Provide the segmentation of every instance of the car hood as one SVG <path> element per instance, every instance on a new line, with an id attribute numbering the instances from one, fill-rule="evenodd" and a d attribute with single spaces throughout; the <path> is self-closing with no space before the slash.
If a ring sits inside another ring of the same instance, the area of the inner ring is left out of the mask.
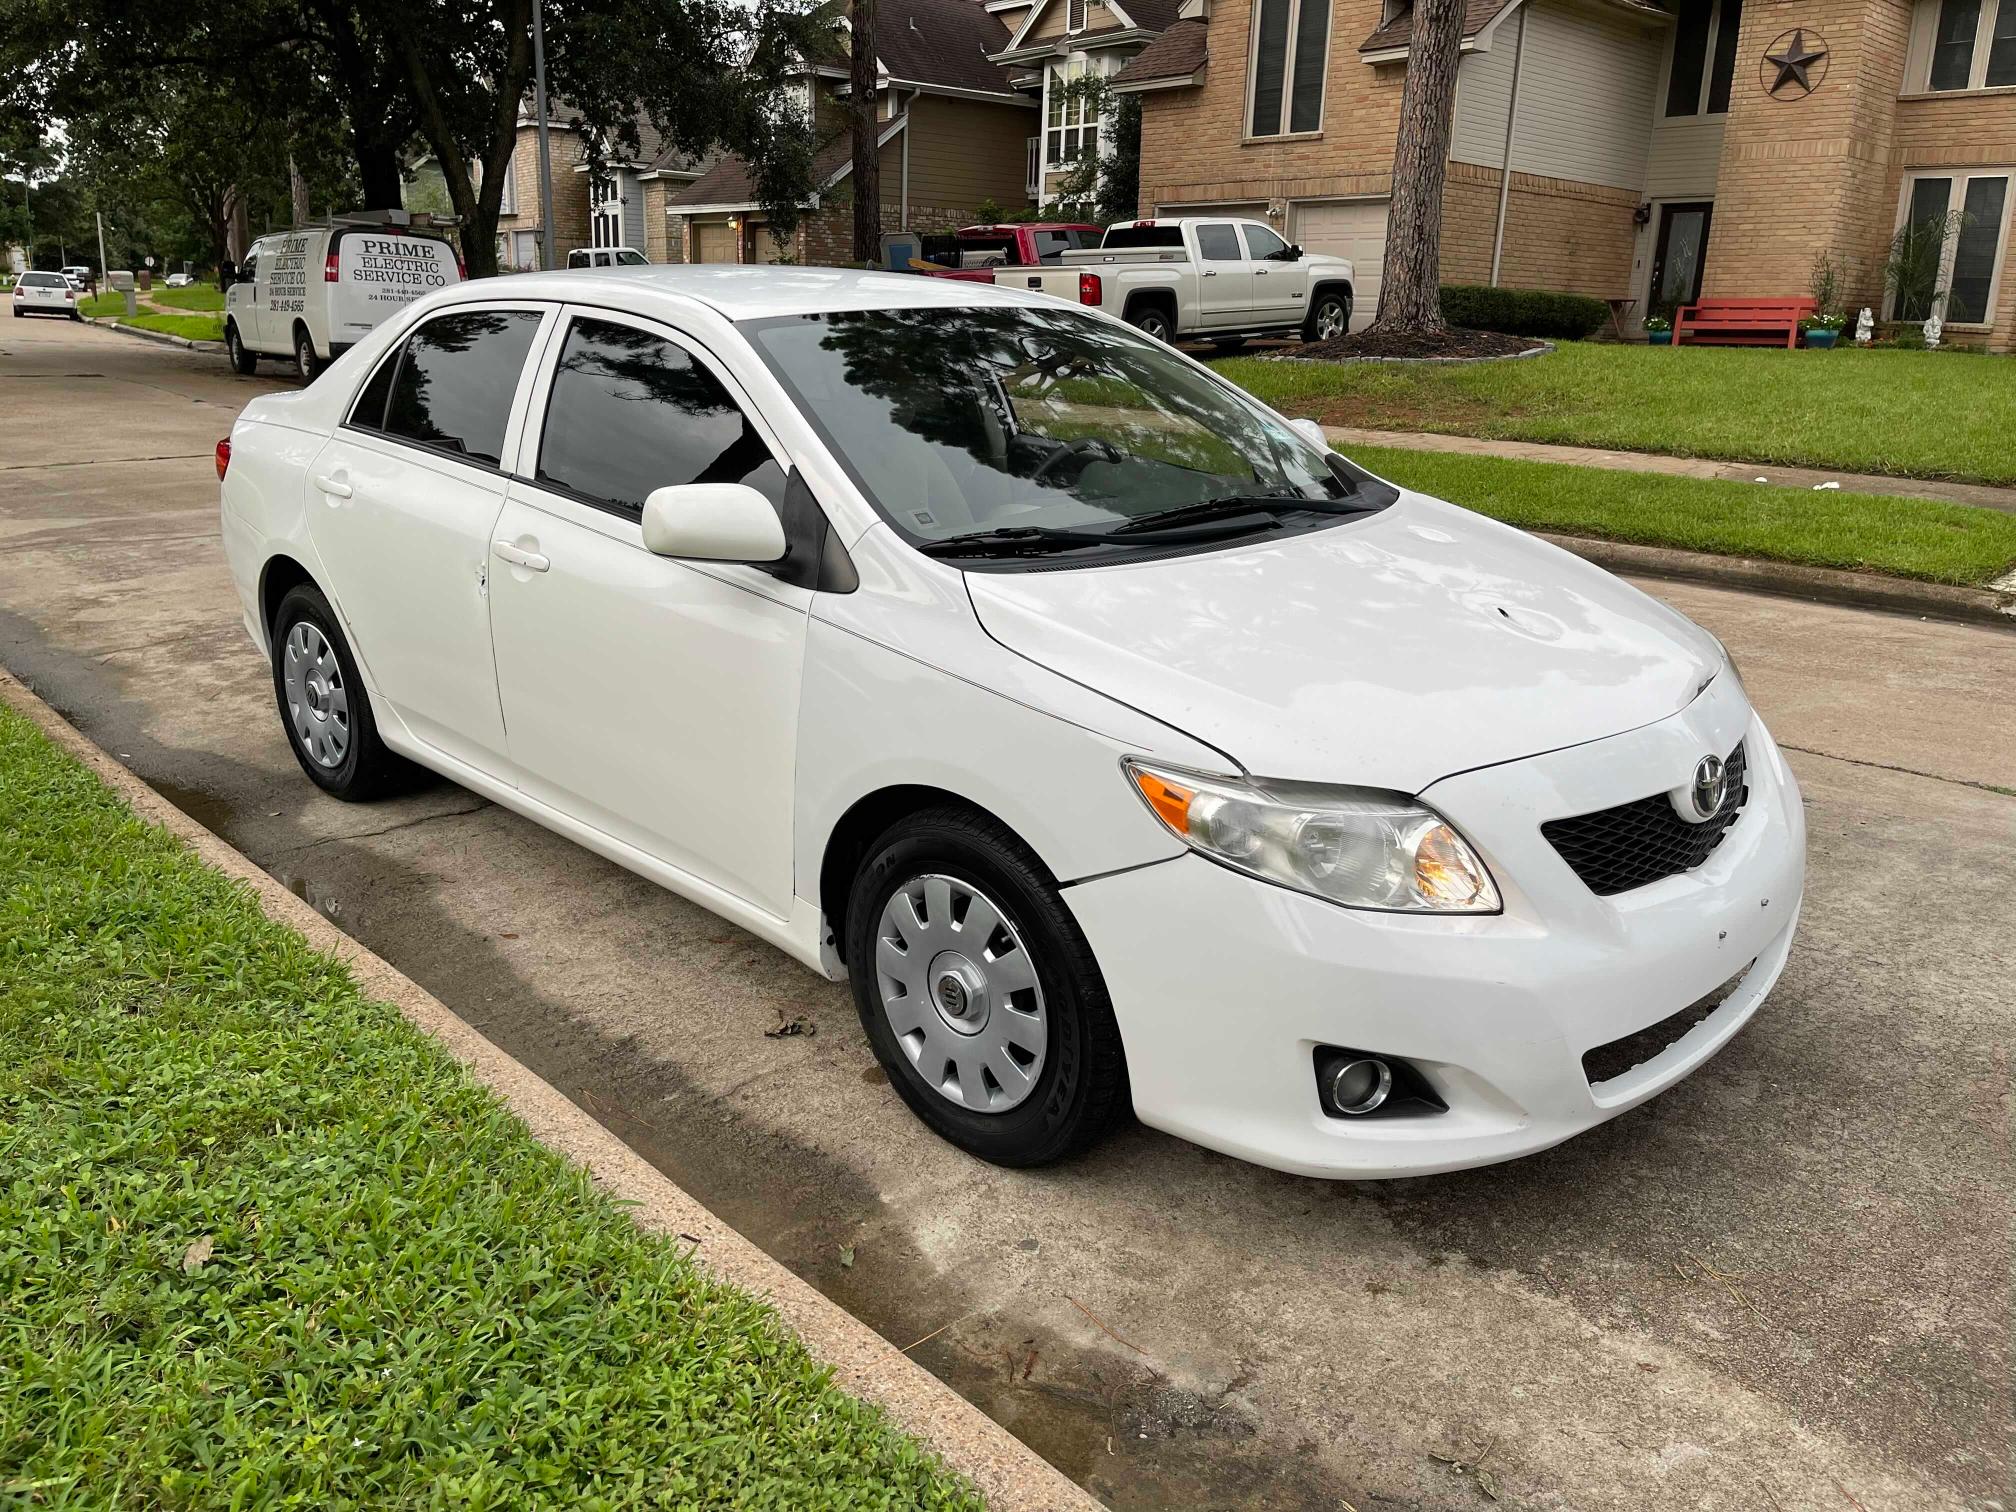
<path id="1" fill-rule="evenodd" d="M 1101 568 L 966 574 L 971 600 L 987 632 L 1012 651 L 1208 742 L 1258 776 L 1420 791 L 1443 776 L 1609 736 L 1665 718 L 1689 704 L 1723 664 L 1714 638 L 1630 585 L 1542 540 L 1438 501 L 1405 492 L 1382 514 L 1272 542 L 1174 559 Z"/>

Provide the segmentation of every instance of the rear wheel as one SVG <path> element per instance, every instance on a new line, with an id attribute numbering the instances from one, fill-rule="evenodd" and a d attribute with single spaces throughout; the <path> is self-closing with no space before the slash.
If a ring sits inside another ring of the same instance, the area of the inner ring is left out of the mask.
<path id="1" fill-rule="evenodd" d="M 230 364 L 234 371 L 242 375 L 252 375 L 256 368 L 256 356 L 244 346 L 238 329 L 234 322 L 226 325 L 225 341 Z"/>
<path id="2" fill-rule="evenodd" d="M 312 382 L 321 369 L 322 364 L 315 352 L 312 339 L 305 326 L 297 326 L 295 334 L 295 363 L 298 375 L 304 384 Z"/>
<path id="3" fill-rule="evenodd" d="M 1091 950 L 1041 863 L 1003 826 L 975 812 L 949 807 L 912 815 L 873 844 L 856 877 L 848 906 L 848 958 L 857 1008 L 875 1054 L 906 1104 L 943 1138 L 984 1159 L 1005 1166 L 1035 1166 L 1070 1156 L 1094 1143 L 1130 1107 L 1124 1055 L 1104 983 Z"/>
<path id="4" fill-rule="evenodd" d="M 1349 296 L 1339 291 L 1326 291 L 1321 292 L 1310 308 L 1303 329 L 1304 341 L 1326 340 L 1348 333 L 1352 306 Z"/>
<path id="5" fill-rule="evenodd" d="M 1128 321 L 1144 334 L 1165 342 L 1171 341 L 1173 334 L 1173 323 L 1164 306 L 1150 303 L 1136 306 L 1127 316 Z"/>
<path id="6" fill-rule="evenodd" d="M 314 587 L 303 583 L 288 591 L 276 611 L 271 632 L 273 680 L 278 707 L 291 748 L 305 773 L 323 790 L 344 801 L 368 801 L 409 786 L 416 769 L 385 747 L 379 737 L 370 703 L 347 642 L 325 597 Z"/>

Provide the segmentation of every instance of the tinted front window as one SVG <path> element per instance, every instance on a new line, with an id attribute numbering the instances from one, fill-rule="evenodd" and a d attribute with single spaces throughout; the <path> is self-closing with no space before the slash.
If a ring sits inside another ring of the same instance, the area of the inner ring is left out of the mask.
<path id="1" fill-rule="evenodd" d="M 780 503 L 785 478 L 764 441 L 718 380 L 676 343 L 630 326 L 578 318 L 570 329 L 554 376 L 541 442 L 537 477 L 541 482 L 636 514 L 655 489 L 694 483 L 739 482 L 755 487 Z"/>
<path id="2" fill-rule="evenodd" d="M 509 411 L 540 316 L 535 310 L 471 311 L 428 320 L 408 341 L 391 396 L 385 427 L 387 433 L 491 464 L 499 462 Z"/>
<path id="3" fill-rule="evenodd" d="M 758 350 L 885 518 L 915 543 L 939 542 L 958 535 L 1025 527 L 1102 531 L 1182 506 L 1231 496 L 1327 502 L 1349 491 L 1320 451 L 1271 411 L 1133 330 L 1063 306 L 899 309 L 785 317 L 744 324 Z M 1361 502 L 1382 487 L 1363 480 Z"/>
<path id="4" fill-rule="evenodd" d="M 1277 235 L 1266 228 L 1255 225 L 1246 225 L 1243 229 L 1250 256 L 1255 259 L 1269 259 L 1284 251 L 1287 244 Z"/>

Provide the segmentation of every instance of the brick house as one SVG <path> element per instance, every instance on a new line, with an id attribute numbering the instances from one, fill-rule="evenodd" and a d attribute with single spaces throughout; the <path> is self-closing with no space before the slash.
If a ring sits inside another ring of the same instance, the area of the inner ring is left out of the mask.
<path id="1" fill-rule="evenodd" d="M 1929 226 L 1939 250 L 1938 300 L 1951 339 L 2005 351 L 2016 348 L 2016 276 L 2009 236 L 2016 163 L 2016 0 L 1469 0 L 1464 23 L 1442 245 L 1444 280 L 1561 289 L 1634 300 L 1633 317 L 1695 297 L 1806 295 L 1815 256 L 1827 252 L 1843 270 L 1846 307 L 1872 306 L 1880 318 L 1924 319 L 1925 291 L 1893 298 L 1884 285 L 1891 239 L 1907 224 Z M 1142 212 L 1234 211 L 1264 217 L 1306 247 L 1354 257 L 1360 270 L 1356 325 L 1372 318 L 1411 17 L 1405 0 L 1186 0 L 1182 17 L 1113 81 L 1142 98 Z"/>
<path id="2" fill-rule="evenodd" d="M 549 110 L 548 143 L 558 259 L 576 247 L 630 245 L 657 263 L 682 261 L 683 245 L 668 234 L 667 200 L 701 177 L 710 162 L 691 160 L 664 143 L 646 118 L 636 120 L 641 150 L 633 157 L 605 159 L 603 175 L 592 180 L 583 135 L 567 107 L 555 101 Z M 522 106 L 498 219 L 499 267 L 506 272 L 539 268 L 542 230 L 536 113 L 529 101 Z"/>
<path id="3" fill-rule="evenodd" d="M 1014 87 L 1008 71 L 988 58 L 1011 40 L 1008 28 L 981 0 L 884 0 L 876 7 L 880 190 L 884 231 L 949 229 L 973 221 L 975 208 L 990 200 L 1006 209 L 1029 204 L 1033 191 L 1029 149 L 1037 101 Z M 667 200 L 671 239 L 683 242 L 688 261 L 846 263 L 852 251 L 852 159 L 845 100 L 849 72 L 844 60 L 810 67 L 788 82 L 821 141 L 813 166 L 813 197 L 788 243 L 770 235 L 746 161 L 727 154 Z"/>

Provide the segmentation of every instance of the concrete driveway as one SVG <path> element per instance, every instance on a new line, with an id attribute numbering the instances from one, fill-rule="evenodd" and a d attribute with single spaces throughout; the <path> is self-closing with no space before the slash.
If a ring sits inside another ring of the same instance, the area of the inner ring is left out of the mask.
<path id="1" fill-rule="evenodd" d="M 2010 965 L 2016 954 L 2016 634 L 1654 585 L 1727 640 L 1806 788 L 1813 872 L 1801 941 L 1776 996 L 1724 1055 L 1674 1092 L 1558 1150 L 1506 1167 L 1382 1186 L 1327 1184 L 1258 1171 L 1136 1127 L 1066 1169 L 1014 1174 L 972 1162 L 925 1133 L 882 1080 L 846 997 L 727 924 L 450 785 L 369 809 L 320 797 L 295 768 L 276 721 L 267 671 L 244 637 L 216 539 L 212 445 L 265 380 L 236 378 L 216 359 L 57 322 L 0 327 L 0 659 L 133 768 L 564 1090 L 757 1242 L 867 1320 L 1115 1506 L 1251 1507 L 1604 1508 L 1999 1508 L 2009 1493 Z"/>

